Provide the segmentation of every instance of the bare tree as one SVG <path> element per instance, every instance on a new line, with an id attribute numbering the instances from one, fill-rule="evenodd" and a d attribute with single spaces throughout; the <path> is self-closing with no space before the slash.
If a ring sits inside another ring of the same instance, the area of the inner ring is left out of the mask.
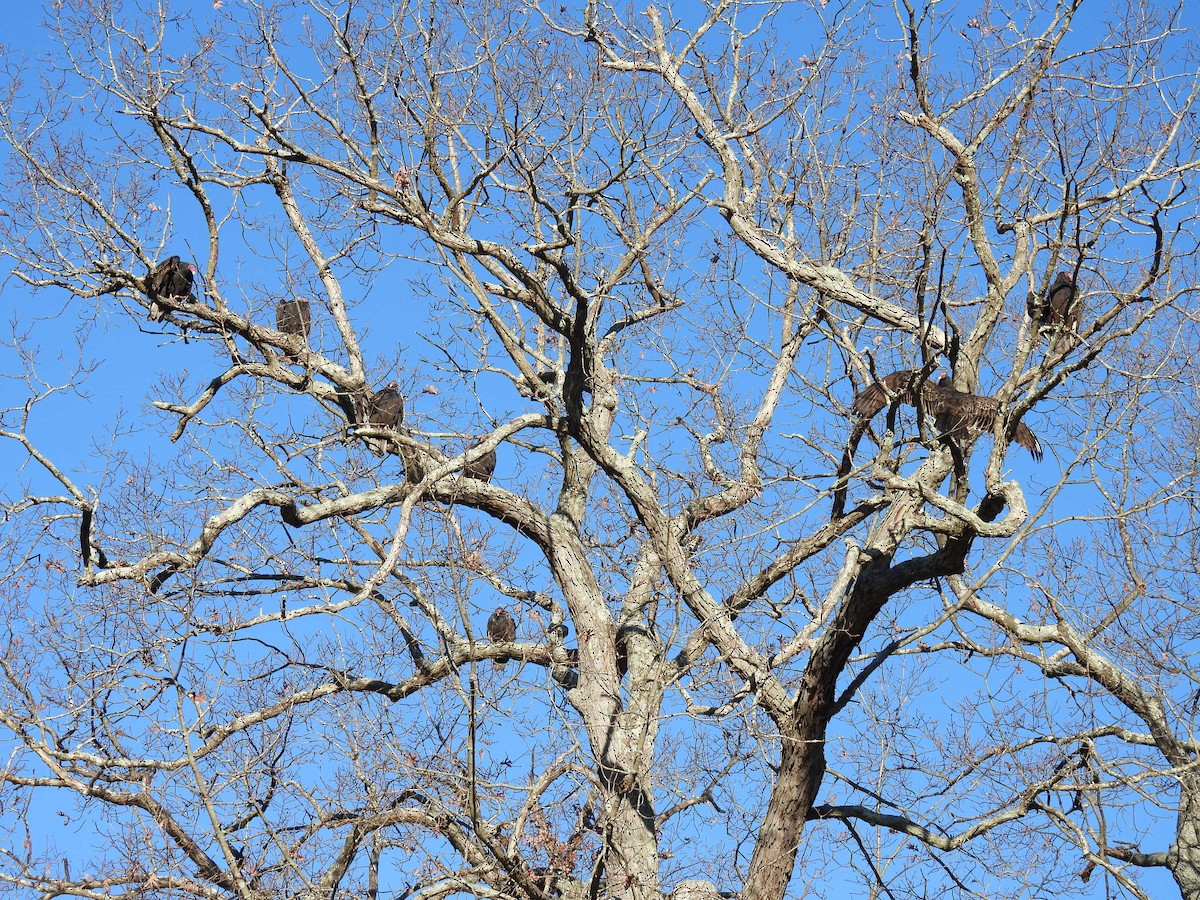
<path id="1" fill-rule="evenodd" d="M 1148 897 L 1144 871 L 1166 870 L 1186 898 L 1200 897 L 1191 607 L 1197 482 L 1195 205 L 1197 58 L 1169 8 L 1121 6 L 1102 35 L 1084 41 L 1078 0 L 1016 18 L 991 8 L 712 4 L 688 10 L 444 2 L 326 6 L 249 2 L 198 13 L 69 0 L 53 8 L 54 55 L 9 61 L 0 124 L 9 155 L 0 243 L 18 279 L 81 325 L 79 361 L 66 366 L 39 343 L 47 322 L 14 328 L 14 379 L 2 430 L 21 474 L 5 496 L 2 687 L 4 882 L 49 895 L 593 897 L 843 895 L 849 881 L 873 896 L 1028 896 L 1069 890 Z M 83 416 L 70 404 L 104 378 L 88 360 L 107 341 L 122 341 L 121 371 L 147 382 L 152 405 L 133 425 Z M 1059 271 L 1076 285 L 1071 309 L 1030 321 L 1026 297 L 1047 298 Z M 66 429 L 97 443 L 100 467 L 58 441 Z M 1008 453 L 1011 438 L 1049 457 L 1041 465 Z M 1167 440 L 1148 429 L 1147 407 L 1175 426 Z M 173 255 L 193 280 L 152 276 Z M 497 608 L 510 613 L 516 632 L 485 625 Z"/>

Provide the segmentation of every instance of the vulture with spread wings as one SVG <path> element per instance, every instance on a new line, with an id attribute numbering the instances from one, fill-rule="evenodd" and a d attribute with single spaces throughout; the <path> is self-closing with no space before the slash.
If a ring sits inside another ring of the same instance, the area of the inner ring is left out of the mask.
<path id="1" fill-rule="evenodd" d="M 854 399 L 853 410 L 860 417 L 868 420 L 893 401 L 916 407 L 935 417 L 935 423 L 944 436 L 965 437 L 969 441 L 993 429 L 1000 409 L 997 399 L 959 391 L 952 387 L 952 379 L 944 374 L 937 384 L 921 378 L 920 370 L 900 370 L 886 376 L 863 389 Z M 1037 462 L 1041 460 L 1043 451 L 1037 437 L 1024 423 L 1018 422 L 1012 430 L 1011 439 L 1027 450 Z"/>

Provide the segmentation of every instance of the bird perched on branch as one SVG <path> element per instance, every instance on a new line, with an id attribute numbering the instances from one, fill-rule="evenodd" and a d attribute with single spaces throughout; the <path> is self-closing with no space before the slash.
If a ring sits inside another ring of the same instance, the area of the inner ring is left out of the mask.
<path id="1" fill-rule="evenodd" d="M 1078 300 L 1078 290 L 1070 272 L 1063 271 L 1058 273 L 1043 298 L 1031 292 L 1027 295 L 1027 312 L 1038 334 L 1060 328 L 1069 335 L 1064 351 L 1068 351 L 1078 344 L 1080 339 L 1078 333 L 1082 318 L 1082 305 Z"/>
<path id="2" fill-rule="evenodd" d="M 495 470 L 497 462 L 496 450 L 492 449 L 476 459 L 467 462 L 463 469 L 463 476 L 489 483 Z M 470 445 L 469 450 L 479 446 L 484 442 L 482 439 Z"/>
<path id="3" fill-rule="evenodd" d="M 392 380 L 373 398 L 370 416 L 370 423 L 397 429 L 403 423 L 404 408 L 403 399 L 398 389 L 398 383 Z"/>
<path id="4" fill-rule="evenodd" d="M 311 331 L 312 325 L 310 301 L 304 297 L 290 300 L 280 300 L 277 304 L 275 312 L 277 329 L 287 335 L 300 338 L 307 344 L 307 338 Z"/>
<path id="5" fill-rule="evenodd" d="M 368 413 L 368 424 L 383 426 L 394 430 L 399 429 L 403 421 L 404 411 L 403 398 L 399 391 L 397 382 L 393 380 L 375 395 L 370 402 Z M 388 450 L 388 444 L 375 439 L 367 438 L 367 445 L 379 456 L 383 456 Z"/>
<path id="6" fill-rule="evenodd" d="M 182 262 L 178 255 L 173 255 L 160 263 L 147 277 L 145 282 L 147 294 L 151 301 L 149 316 L 152 321 L 161 321 L 165 312 L 157 301 L 161 298 L 180 300 L 190 297 L 195 275 L 199 272 L 194 264 Z"/>
<path id="7" fill-rule="evenodd" d="M 499 607 L 489 617 L 486 628 L 488 638 L 494 642 L 511 642 L 515 640 L 516 632 L 516 625 L 512 616 L 503 608 Z M 501 667 L 505 665 L 505 660 L 495 659 L 493 663 L 494 667 Z"/>
<path id="8" fill-rule="evenodd" d="M 935 423 L 943 435 L 971 442 L 982 433 L 992 431 L 1001 408 L 996 398 L 980 396 L 954 389 L 949 375 L 942 376 L 937 383 L 922 379 L 920 370 L 901 370 L 890 374 L 868 386 L 856 395 L 853 404 L 855 414 L 868 420 L 893 401 L 915 407 L 935 417 Z M 1024 448 L 1039 462 L 1043 456 L 1042 448 L 1036 436 L 1023 422 L 1010 427 L 1011 439 Z"/>

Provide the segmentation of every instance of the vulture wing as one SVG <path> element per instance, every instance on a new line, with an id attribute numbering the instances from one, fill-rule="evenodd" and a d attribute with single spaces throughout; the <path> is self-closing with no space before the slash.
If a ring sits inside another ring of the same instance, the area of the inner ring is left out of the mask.
<path id="1" fill-rule="evenodd" d="M 182 262 L 179 256 L 173 255 L 160 263 L 149 275 L 146 280 L 147 293 L 152 302 L 150 316 L 153 321 L 161 321 L 163 312 L 157 301 L 160 297 L 165 298 L 183 299 L 191 295 L 194 277 L 194 264 Z"/>
<path id="2" fill-rule="evenodd" d="M 934 416 L 936 424 L 943 435 L 963 438 L 969 443 L 981 434 L 992 430 L 999 412 L 999 403 L 996 399 L 955 390 L 949 376 L 943 376 L 937 384 L 928 381 L 920 382 L 920 370 L 900 370 L 886 376 L 862 390 L 854 399 L 853 410 L 859 416 L 869 419 L 894 400 L 916 407 L 918 387 L 920 391 L 920 406 L 925 412 Z M 1011 438 L 1031 453 L 1035 460 L 1042 459 L 1042 447 L 1033 432 L 1023 423 L 1018 422 L 1013 429 Z"/>
<path id="3" fill-rule="evenodd" d="M 371 399 L 367 411 L 369 424 L 378 425 L 398 430 L 403 420 L 404 410 L 403 398 L 398 389 L 397 382 L 392 381 Z M 378 456 L 384 456 L 390 449 L 390 442 L 375 438 L 366 438 L 367 446 Z"/>
<path id="4" fill-rule="evenodd" d="M 1034 460 L 1040 462 L 1043 457 L 1043 451 L 1039 441 L 1034 433 L 1022 422 L 1018 422 L 1013 432 L 1012 439 L 1029 452 Z"/>
<path id="5" fill-rule="evenodd" d="M 174 255 L 159 263 L 157 267 L 147 276 L 146 283 L 150 299 L 156 299 L 160 296 L 174 296 L 168 286 L 175 268 L 180 264 L 180 256 Z"/>
<path id="6" fill-rule="evenodd" d="M 393 381 L 377 394 L 373 400 L 370 417 L 371 424 L 375 424 L 396 429 L 402 424 L 404 411 L 403 399 L 399 392 L 397 383 Z"/>
<path id="7" fill-rule="evenodd" d="M 916 370 L 901 370 L 890 374 L 866 387 L 856 395 L 853 404 L 853 410 L 858 416 L 868 419 L 872 418 L 881 410 L 895 399 L 908 405 L 913 405 L 920 371 Z M 925 389 L 932 387 L 932 383 L 925 381 Z"/>
<path id="8" fill-rule="evenodd" d="M 176 298 L 184 298 L 190 296 L 194 279 L 192 263 L 183 263 L 178 256 L 172 256 L 165 263 L 166 270 L 161 281 L 160 295 Z"/>
<path id="9" fill-rule="evenodd" d="M 1060 326 L 1068 335 L 1061 341 L 1063 353 L 1068 352 L 1079 343 L 1078 331 L 1082 318 L 1082 304 L 1078 302 L 1077 287 L 1071 274 L 1065 270 L 1058 274 L 1043 298 L 1039 300 L 1030 292 L 1027 304 L 1027 310 L 1039 331 L 1048 331 Z M 1056 337 L 1051 353 L 1058 351 L 1060 342 Z"/>
<path id="10" fill-rule="evenodd" d="M 944 376 L 938 384 L 926 389 L 924 395 L 926 408 L 935 415 L 937 425 L 945 435 L 958 437 L 965 434 L 968 442 L 982 433 L 992 431 L 999 411 L 999 403 L 995 398 L 981 396 L 959 391 L 949 386 L 950 379 Z M 1036 462 L 1042 459 L 1042 449 L 1039 441 L 1030 429 L 1022 422 L 1018 422 L 1012 432 L 1010 440 L 1014 440 L 1031 454 Z"/>
<path id="11" fill-rule="evenodd" d="M 1076 293 L 1076 287 L 1070 274 L 1064 271 L 1059 273 L 1050 288 L 1046 306 L 1047 313 L 1046 320 L 1047 324 L 1071 324 L 1070 320 L 1074 316 L 1077 325 L 1079 315 L 1075 301 Z"/>

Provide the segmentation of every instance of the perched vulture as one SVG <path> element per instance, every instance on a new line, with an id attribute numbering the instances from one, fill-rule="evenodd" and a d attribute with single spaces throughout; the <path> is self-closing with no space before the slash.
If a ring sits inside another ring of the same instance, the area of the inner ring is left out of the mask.
<path id="1" fill-rule="evenodd" d="M 372 402 L 370 414 L 370 423 L 395 429 L 399 428 L 403 420 L 404 410 L 403 398 L 399 392 L 397 382 L 393 380 L 388 383 L 385 388 L 376 394 Z"/>
<path id="2" fill-rule="evenodd" d="M 503 607 L 496 609 L 488 619 L 486 629 L 489 640 L 496 642 L 511 642 L 515 640 L 516 634 L 516 627 L 514 619 Z M 494 667 L 501 667 L 505 664 L 504 660 L 497 659 L 493 661 Z"/>
<path id="3" fill-rule="evenodd" d="M 182 262 L 178 255 L 173 255 L 162 262 L 146 277 L 147 294 L 152 302 L 149 315 L 152 321 L 160 321 L 163 317 L 163 312 L 157 301 L 159 297 L 177 299 L 187 298 L 191 293 L 195 274 L 198 270 L 194 264 Z"/>
<path id="4" fill-rule="evenodd" d="M 489 482 L 495 470 L 497 462 L 497 456 L 495 448 L 476 459 L 467 463 L 463 469 L 463 476 L 485 482 Z M 472 444 L 469 449 L 476 447 L 483 443 L 483 439 Z"/>
<path id="5" fill-rule="evenodd" d="M 368 423 L 398 430 L 403 420 L 404 410 L 403 396 L 399 393 L 397 381 L 392 380 L 372 398 L 367 409 Z M 367 438 L 366 443 L 377 456 L 384 456 L 390 449 L 388 442 L 373 438 Z"/>
<path id="6" fill-rule="evenodd" d="M 282 300 L 278 302 L 275 310 L 277 329 L 285 334 L 305 340 L 311 332 L 312 325 L 310 300 L 303 298 L 289 300 Z"/>
<path id="7" fill-rule="evenodd" d="M 958 437 L 965 436 L 969 442 L 982 433 L 992 431 L 999 409 L 999 402 L 993 398 L 975 395 L 954 389 L 950 377 L 945 375 L 935 384 L 927 380 L 919 382 L 920 372 L 916 370 L 902 370 L 890 374 L 863 389 L 854 399 L 853 411 L 865 419 L 870 419 L 894 399 L 904 404 L 920 408 L 934 416 L 937 427 L 947 436 Z M 1034 433 L 1021 421 L 1016 425 L 1012 438 L 1038 461 L 1042 459 L 1042 448 Z"/>
<path id="8" fill-rule="evenodd" d="M 1066 349 L 1072 349 L 1078 342 L 1078 331 L 1082 318 L 1082 304 L 1077 301 L 1077 289 L 1070 272 L 1063 271 L 1058 273 L 1043 299 L 1031 292 L 1027 295 L 1027 313 L 1039 332 L 1061 327 L 1069 334 L 1075 337 Z"/>
<path id="9" fill-rule="evenodd" d="M 533 395 L 541 397 L 545 397 L 549 392 L 562 387 L 564 382 L 565 373 L 555 370 L 544 370 L 537 372 L 538 385 L 533 385 Z M 584 382 L 582 388 L 583 393 L 592 394 L 594 387 L 594 364 L 589 363 L 584 366 Z"/>

